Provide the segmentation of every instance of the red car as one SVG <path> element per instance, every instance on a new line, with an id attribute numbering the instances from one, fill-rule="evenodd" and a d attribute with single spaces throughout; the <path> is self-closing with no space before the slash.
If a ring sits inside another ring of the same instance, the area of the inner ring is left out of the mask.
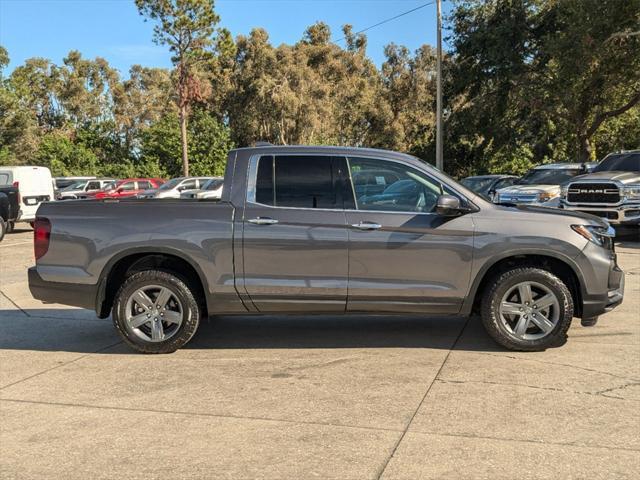
<path id="1" fill-rule="evenodd" d="M 94 198 L 100 199 L 103 198 L 118 198 L 135 196 L 146 190 L 157 188 L 164 183 L 164 180 L 157 178 L 127 178 L 119 181 L 103 191 L 97 192 Z"/>

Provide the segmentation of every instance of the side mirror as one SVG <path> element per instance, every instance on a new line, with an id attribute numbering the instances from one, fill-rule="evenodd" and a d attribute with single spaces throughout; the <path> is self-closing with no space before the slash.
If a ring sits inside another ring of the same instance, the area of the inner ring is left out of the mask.
<path id="1" fill-rule="evenodd" d="M 462 212 L 462 210 L 459 198 L 451 195 L 443 194 L 438 197 L 436 207 L 436 213 L 441 216 L 450 217 L 459 216 Z"/>

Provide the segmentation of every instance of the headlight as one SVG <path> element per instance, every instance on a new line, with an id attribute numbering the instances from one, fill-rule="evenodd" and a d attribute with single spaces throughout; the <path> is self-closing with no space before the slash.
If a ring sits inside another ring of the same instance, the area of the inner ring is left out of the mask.
<path id="1" fill-rule="evenodd" d="M 602 247 L 608 246 L 612 243 L 612 238 L 615 237 L 615 230 L 611 227 L 606 227 L 590 225 L 572 225 L 571 228 L 586 239 L 591 242 Z"/>
<path id="2" fill-rule="evenodd" d="M 627 197 L 629 199 L 633 199 L 635 200 L 640 199 L 640 185 L 629 185 L 624 187 L 623 188 L 623 195 Z"/>
<path id="3" fill-rule="evenodd" d="M 538 194 L 538 202 L 546 202 L 555 198 L 559 195 L 558 194 L 554 192 L 542 192 Z"/>
<path id="4" fill-rule="evenodd" d="M 561 197 L 566 199 L 568 192 L 569 185 L 563 185 L 562 187 L 561 185 L 560 195 Z"/>

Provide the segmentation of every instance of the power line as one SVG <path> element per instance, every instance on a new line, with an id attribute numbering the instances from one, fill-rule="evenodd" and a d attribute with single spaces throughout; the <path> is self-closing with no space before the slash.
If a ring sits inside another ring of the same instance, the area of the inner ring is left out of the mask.
<path id="1" fill-rule="evenodd" d="M 354 33 L 353 35 L 357 35 L 365 32 L 369 30 L 390 22 L 404 16 L 414 12 L 423 8 L 430 5 L 434 5 L 435 1 L 431 1 L 426 3 L 392 17 L 388 18 Z M 336 43 L 346 40 L 346 36 L 334 41 Z"/>

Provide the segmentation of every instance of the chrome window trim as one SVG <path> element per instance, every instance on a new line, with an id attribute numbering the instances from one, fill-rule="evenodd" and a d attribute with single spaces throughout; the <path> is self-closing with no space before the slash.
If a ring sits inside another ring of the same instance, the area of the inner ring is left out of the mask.
<path id="1" fill-rule="evenodd" d="M 349 160 L 350 156 L 346 154 L 340 155 L 313 152 L 315 153 L 262 153 L 252 155 L 249 160 L 249 167 L 247 170 L 247 183 L 245 201 L 247 205 L 284 210 L 293 210 L 316 211 L 353 213 L 357 212 L 378 213 L 408 215 L 420 215 L 437 216 L 436 212 L 397 211 L 379 210 L 361 210 L 357 208 L 357 200 L 352 179 Z M 349 174 L 349 179 L 354 196 L 354 202 L 356 205 L 356 209 L 335 208 L 313 208 L 270 205 L 260 203 L 255 201 L 256 193 L 256 186 L 258 163 L 262 156 L 267 157 L 271 157 L 275 160 L 275 156 L 313 156 L 346 158 Z M 459 197 L 470 205 L 477 209 L 479 208 L 464 195 L 450 185 L 441 181 L 427 172 L 414 166 L 398 160 L 383 158 L 372 156 L 352 156 L 355 158 L 392 162 L 409 167 L 420 172 L 436 183 L 447 187 Z"/>

